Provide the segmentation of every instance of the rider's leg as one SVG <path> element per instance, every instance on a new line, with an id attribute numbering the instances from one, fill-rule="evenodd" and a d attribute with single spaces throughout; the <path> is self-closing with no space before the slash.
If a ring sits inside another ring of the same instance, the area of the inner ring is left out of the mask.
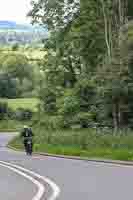
<path id="1" fill-rule="evenodd" d="M 33 147 L 32 141 L 30 147 L 29 151 L 29 155 L 32 155 L 32 145 Z"/>
<path id="2" fill-rule="evenodd" d="M 27 140 L 24 140 L 24 145 L 26 154 L 28 155 L 27 146 Z"/>

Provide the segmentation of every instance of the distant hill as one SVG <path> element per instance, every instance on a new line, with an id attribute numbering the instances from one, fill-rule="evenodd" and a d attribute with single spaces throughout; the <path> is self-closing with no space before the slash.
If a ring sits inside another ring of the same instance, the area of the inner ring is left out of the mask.
<path id="1" fill-rule="evenodd" d="M 4 21 L 0 20 L 0 29 L 14 29 L 16 26 L 16 22 L 8 21 Z"/>
<path id="2" fill-rule="evenodd" d="M 36 25 L 37 26 L 33 26 L 30 24 L 20 24 L 16 22 L 12 21 L 0 20 L 0 29 L 1 29 L 4 30 L 2 29 L 8 30 L 6 29 L 12 30 L 16 30 L 29 31 L 40 30 L 38 31 L 43 31 L 45 30 L 41 27 Z"/>
<path id="3" fill-rule="evenodd" d="M 30 25 L 32 24 L 20 24 L 16 22 L 12 21 L 0 20 L 0 44 L 18 43 L 24 43 L 22 44 L 28 43 L 37 42 L 48 37 L 48 32 L 46 28 L 43 28 L 37 25 L 35 26 Z"/>

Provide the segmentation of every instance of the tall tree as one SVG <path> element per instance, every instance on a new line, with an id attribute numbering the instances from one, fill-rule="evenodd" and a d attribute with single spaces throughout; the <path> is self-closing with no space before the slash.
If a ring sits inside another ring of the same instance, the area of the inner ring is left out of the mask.
<path id="1" fill-rule="evenodd" d="M 65 98 L 70 100 L 72 98 L 66 98 L 64 94 L 69 87 L 75 92 L 70 93 L 74 96 L 77 90 L 76 96 L 81 100 L 80 105 L 86 105 L 79 108 L 81 112 L 84 106 L 86 113 L 103 108 L 103 113 L 107 113 L 107 117 L 103 117 L 109 119 L 116 129 L 122 126 L 122 124 L 127 125 L 127 112 L 129 109 L 128 102 L 129 98 L 128 91 L 129 80 L 131 83 L 133 79 L 129 75 L 129 68 L 128 33 L 129 25 L 128 21 L 132 16 L 130 9 L 131 1 L 129 0 L 81 0 L 80 2 L 76 0 L 68 0 L 64 1 L 54 0 L 39 0 L 37 1 L 33 1 L 33 8 L 29 14 L 32 18 L 34 22 L 44 25 L 47 25 L 50 32 L 50 37 L 45 44 L 45 48 L 47 48 L 48 54 L 45 60 L 43 69 L 45 76 L 48 89 L 50 86 L 55 92 L 57 88 L 61 87 L 63 91 L 62 92 L 64 96 L 64 102 L 65 106 L 68 101 Z M 77 85 L 81 88 L 77 89 Z"/>

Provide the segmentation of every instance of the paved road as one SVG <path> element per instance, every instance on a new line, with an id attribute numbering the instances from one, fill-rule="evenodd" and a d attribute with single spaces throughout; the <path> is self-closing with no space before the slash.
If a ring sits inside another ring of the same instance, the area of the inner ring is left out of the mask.
<path id="1" fill-rule="evenodd" d="M 22 179 L 22 177 L 10 170 L 4 167 L 0 166 L 0 199 L 7 200 L 15 200 L 19 199 L 22 200 L 27 199 L 32 199 L 36 192 L 36 188 L 35 187 L 31 182 L 26 180 L 27 179 Z"/>
<path id="2" fill-rule="evenodd" d="M 123 166 L 119 166 L 108 164 L 100 164 L 92 162 L 71 160 L 57 158 L 53 158 L 40 156 L 34 156 L 31 158 L 27 157 L 24 153 L 15 152 L 7 149 L 4 147 L 7 142 L 11 137 L 11 134 L 0 134 L 0 160 L 1 160 L 24 167 L 50 179 L 59 187 L 61 191 L 60 196 L 56 199 L 61 200 L 117 200 L 133 200 L 133 167 Z M 34 184 L 29 181 L 5 168 L 0 166 L 0 194 L 2 194 L 2 200 L 16 200 L 20 199 L 22 193 L 26 195 L 22 199 L 28 200 L 32 199 L 37 190 Z M 40 199 L 48 200 L 51 195 L 53 191 L 49 185 L 43 183 L 44 187 L 45 185 L 46 193 L 45 198 Z M 22 192 L 25 187 L 25 193 Z M 10 190 L 6 189 L 10 187 Z M 24 187 L 23 189 L 22 184 Z"/>

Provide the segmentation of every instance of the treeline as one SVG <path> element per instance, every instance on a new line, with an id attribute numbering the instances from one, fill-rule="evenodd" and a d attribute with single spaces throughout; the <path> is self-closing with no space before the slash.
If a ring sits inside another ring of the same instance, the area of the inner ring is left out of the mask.
<path id="1" fill-rule="evenodd" d="M 0 98 L 7 98 L 11 99 L 14 98 L 27 97 L 31 97 L 32 95 L 32 93 L 35 88 L 35 72 L 37 67 L 30 63 L 26 56 L 22 54 L 18 53 L 14 53 L 12 50 L 12 52 L 6 53 L 1 53 L 0 58 Z"/>
<path id="2" fill-rule="evenodd" d="M 133 43 L 132 39 L 133 35 L 133 28 L 132 21 L 133 17 L 132 12 L 133 4 L 132 0 L 83 0 L 79 1 L 75 0 L 62 1 L 56 0 L 52 2 L 49 0 L 40 0 L 33 2 L 33 8 L 29 14 L 32 18 L 34 22 L 41 24 L 46 24 L 51 34 L 49 39 L 44 44 L 48 52 L 41 67 L 42 75 L 39 94 L 41 101 L 40 111 L 42 122 L 48 127 L 70 127 L 75 125 L 79 125 L 84 128 L 97 126 L 100 127 L 110 127 L 115 129 L 124 128 L 132 128 L 133 114 L 133 59 L 132 57 Z"/>
<path id="3" fill-rule="evenodd" d="M 37 87 L 39 80 L 39 76 L 40 78 L 38 66 L 39 65 L 31 63 L 28 59 L 21 51 L 17 50 L 18 46 L 14 45 L 11 52 L 11 50 L 4 53 L 1 52 L 0 59 L 0 124 L 0 128 L 4 130 L 4 128 L 14 129 L 18 126 L 14 123 L 18 124 L 18 121 L 26 121 L 26 123 L 30 122 L 31 119 L 33 115 L 34 111 L 32 107 L 32 104 L 34 100 L 34 99 L 30 97 L 36 97 L 37 95 Z M 11 106 L 10 101 L 14 100 L 15 101 L 14 105 L 20 105 L 18 106 Z M 27 107 L 24 105 L 28 103 L 28 101 L 31 101 L 31 106 Z M 11 122 L 8 127 L 7 123 L 3 122 L 7 120 Z"/>
<path id="4" fill-rule="evenodd" d="M 0 30 L 0 44 L 3 45 L 8 45 L 16 43 L 26 45 L 24 44 L 40 43 L 41 43 L 42 39 L 47 38 L 47 33 L 42 31 L 33 31 L 35 32 L 31 31 L 32 32 L 28 31 L 12 31 L 4 30 Z"/>

